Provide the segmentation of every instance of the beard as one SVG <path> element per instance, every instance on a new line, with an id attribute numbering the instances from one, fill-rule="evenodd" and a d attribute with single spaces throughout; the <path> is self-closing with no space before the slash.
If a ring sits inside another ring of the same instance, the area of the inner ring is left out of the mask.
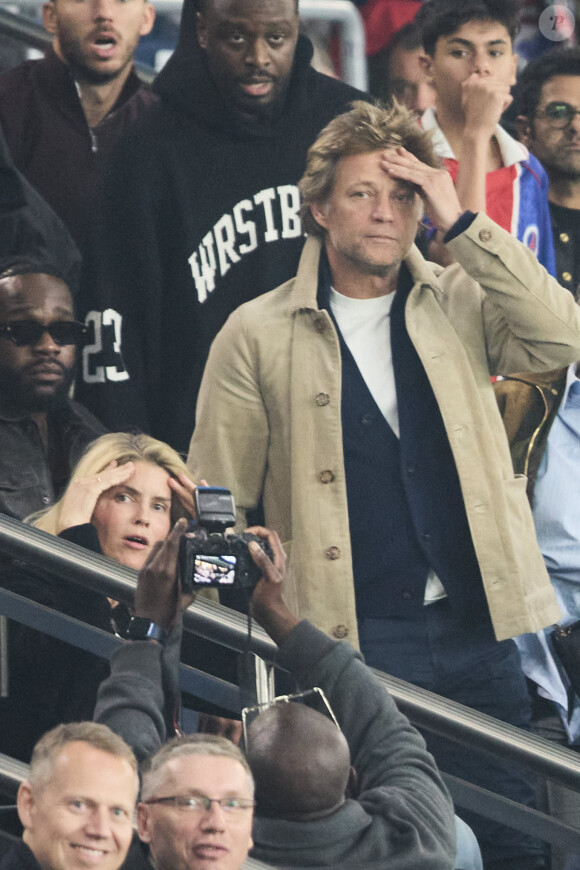
<path id="1" fill-rule="evenodd" d="M 62 55 L 70 69 L 71 74 L 76 82 L 82 82 L 94 85 L 105 84 L 115 80 L 133 60 L 133 55 L 136 45 L 123 56 L 119 58 L 117 65 L 114 69 L 99 69 L 98 66 L 93 66 L 90 60 L 84 54 L 78 39 L 72 36 L 60 27 L 57 34 L 60 48 Z"/>
<path id="2" fill-rule="evenodd" d="M 39 390 L 38 384 L 25 380 L 27 379 L 6 375 L 0 379 L 0 394 L 15 410 L 30 413 L 44 412 L 63 403 L 67 398 L 74 376 L 74 369 L 63 369 L 63 379 L 50 390 Z"/>
<path id="3" fill-rule="evenodd" d="M 362 274 L 381 278 L 385 278 L 390 274 L 398 272 L 401 265 L 402 260 L 398 258 L 392 262 L 387 264 L 379 262 L 365 255 L 359 247 L 357 245 L 351 249 L 342 251 L 343 256 Z"/>

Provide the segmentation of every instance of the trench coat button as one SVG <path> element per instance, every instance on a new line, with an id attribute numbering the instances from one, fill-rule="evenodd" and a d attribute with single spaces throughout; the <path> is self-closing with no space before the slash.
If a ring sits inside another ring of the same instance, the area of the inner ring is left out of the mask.
<path id="1" fill-rule="evenodd" d="M 321 391 L 316 397 L 315 401 L 317 405 L 321 407 L 327 405 L 330 401 L 329 395 Z"/>
<path id="2" fill-rule="evenodd" d="M 408 591 L 404 591 L 402 594 L 402 598 L 405 600 L 412 600 L 414 596 L 412 592 Z"/>
<path id="3" fill-rule="evenodd" d="M 562 243 L 567 244 L 569 241 L 569 236 L 567 233 L 563 232 L 559 234 L 559 239 Z"/>
<path id="4" fill-rule="evenodd" d="M 562 274 L 562 279 L 566 282 L 568 282 L 572 280 L 572 276 L 570 272 L 566 271 L 565 270 Z"/>
<path id="5" fill-rule="evenodd" d="M 479 239 L 483 242 L 488 242 L 491 240 L 492 236 L 492 231 L 488 229 L 482 229 L 479 233 Z"/>
<path id="6" fill-rule="evenodd" d="M 432 537 L 431 534 L 427 532 L 428 533 L 423 533 L 421 534 L 421 538 L 426 542 L 430 542 Z"/>
<path id="7" fill-rule="evenodd" d="M 325 551 L 325 555 L 327 559 L 331 560 L 335 560 L 339 559 L 341 555 L 341 551 L 339 547 L 335 546 L 331 546 Z"/>
<path id="8" fill-rule="evenodd" d="M 325 318 L 321 316 L 314 318 L 314 325 L 317 332 L 322 333 L 326 330 L 326 326 L 327 326 Z"/>
<path id="9" fill-rule="evenodd" d="M 50 500 L 50 498 L 46 495 L 42 497 L 42 501 L 45 505 L 49 504 Z"/>
<path id="10" fill-rule="evenodd" d="M 360 421 L 363 426 L 368 427 L 372 425 L 374 421 L 374 415 L 371 413 L 366 413 L 361 417 Z"/>
<path id="11" fill-rule="evenodd" d="M 327 484 L 334 481 L 335 477 L 334 473 L 330 470 L 323 470 L 319 476 L 320 480 L 323 484 Z"/>
<path id="12" fill-rule="evenodd" d="M 349 631 L 347 626 L 343 624 L 339 624 L 332 629 L 332 633 L 334 637 L 338 639 L 342 639 L 348 636 Z"/>

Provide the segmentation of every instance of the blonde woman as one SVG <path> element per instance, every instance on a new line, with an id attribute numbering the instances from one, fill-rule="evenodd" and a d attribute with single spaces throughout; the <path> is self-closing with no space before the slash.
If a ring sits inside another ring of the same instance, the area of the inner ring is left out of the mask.
<path id="1" fill-rule="evenodd" d="M 193 494 L 195 487 L 180 456 L 166 444 L 144 434 L 111 433 L 100 437 L 88 447 L 78 463 L 62 498 L 46 511 L 32 516 L 28 521 L 45 531 L 65 538 L 139 571 L 156 543 L 165 539 L 176 518 L 193 513 Z M 41 734 L 62 721 L 91 718 L 99 682 L 107 676 L 108 668 L 104 661 L 81 650 L 15 623 L 10 623 L 10 698 L 3 703 L 0 719 L 0 751 L 27 761 L 33 745 Z M 101 593 L 65 582 L 59 577 L 19 563 L 0 582 L 5 588 L 108 632 L 122 632 L 128 620 L 128 610 L 122 605 L 116 606 Z"/>

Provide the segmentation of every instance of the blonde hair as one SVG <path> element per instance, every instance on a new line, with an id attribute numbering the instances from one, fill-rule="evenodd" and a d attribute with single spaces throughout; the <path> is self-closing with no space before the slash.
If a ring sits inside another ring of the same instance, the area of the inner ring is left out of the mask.
<path id="1" fill-rule="evenodd" d="M 302 201 L 300 214 L 305 231 L 310 235 L 322 237 L 325 231 L 312 215 L 310 205 L 326 203 L 333 192 L 338 164 L 342 157 L 395 148 L 402 146 L 424 163 L 432 167 L 440 167 L 440 162 L 435 154 L 430 133 L 420 128 L 413 113 L 397 103 L 390 108 L 355 100 L 350 111 L 337 116 L 324 128 L 308 151 L 306 169 L 298 185 Z"/>
<path id="2" fill-rule="evenodd" d="M 186 464 L 177 452 L 167 444 L 148 435 L 120 432 L 103 435 L 89 445 L 73 470 L 69 484 L 76 479 L 99 474 L 115 459 L 120 466 L 129 462 L 147 462 L 161 467 L 174 477 L 183 473 L 190 477 Z M 26 521 L 38 528 L 56 536 L 65 493 L 55 504 L 46 510 L 31 515 Z M 177 497 L 173 493 L 171 513 L 172 522 L 187 514 Z"/>
<path id="3" fill-rule="evenodd" d="M 124 740 L 104 724 L 86 721 L 62 724 L 57 726 L 42 736 L 36 744 L 33 750 L 29 769 L 28 782 L 35 788 L 41 790 L 50 782 L 54 761 L 65 746 L 72 742 L 83 742 L 97 749 L 127 762 L 133 770 L 135 775 L 135 794 L 137 794 L 139 782 L 137 761 L 133 752 Z"/>

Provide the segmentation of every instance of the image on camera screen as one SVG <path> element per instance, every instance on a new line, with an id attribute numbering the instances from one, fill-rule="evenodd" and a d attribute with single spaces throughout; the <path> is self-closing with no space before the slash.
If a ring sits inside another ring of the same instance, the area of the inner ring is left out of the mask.
<path id="1" fill-rule="evenodd" d="M 233 585 L 235 576 L 235 568 L 237 561 L 237 557 L 232 555 L 217 556 L 200 554 L 195 557 L 194 583 L 198 585 Z"/>

